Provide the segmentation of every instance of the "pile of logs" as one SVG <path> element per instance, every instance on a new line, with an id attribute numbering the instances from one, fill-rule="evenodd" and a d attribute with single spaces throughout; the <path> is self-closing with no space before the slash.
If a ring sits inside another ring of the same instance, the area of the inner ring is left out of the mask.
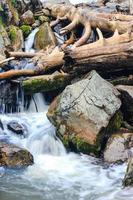
<path id="1" fill-rule="evenodd" d="M 60 47 L 56 47 L 50 54 L 46 54 L 46 52 L 26 53 L 28 52 L 6 52 L 7 58 L 1 61 L 0 62 L 0 67 L 3 67 L 3 64 L 13 59 L 26 58 L 33 58 L 33 62 L 36 61 L 36 68 L 31 70 L 11 70 L 4 72 L 0 73 L 0 80 L 5 79 L 10 79 L 22 76 L 34 76 L 43 75 L 42 79 L 44 83 L 45 78 L 51 80 L 51 76 L 54 77 L 53 75 L 45 75 L 53 73 L 56 70 L 62 70 L 61 77 L 64 77 L 64 81 L 66 81 L 66 73 L 68 78 L 74 78 L 79 75 L 83 75 L 87 73 L 93 69 L 97 70 L 101 74 L 110 73 L 114 72 L 118 75 L 119 71 L 129 71 L 130 74 L 132 74 L 133 62 L 133 15 L 126 15 L 119 13 L 115 14 L 103 13 L 98 13 L 94 11 L 90 11 L 82 7 L 76 7 L 71 5 L 59 4 L 47 4 L 45 3 L 42 10 L 36 13 L 36 15 L 46 15 L 55 20 L 51 22 L 51 26 L 53 27 L 60 23 L 61 25 L 68 22 L 68 25 L 60 29 L 60 35 L 67 35 L 68 40 Z M 92 32 L 95 33 L 97 39 L 91 43 L 88 42 Z M 83 28 L 83 34 L 77 37 L 77 32 L 81 25 Z M 28 81 L 24 81 L 24 85 L 27 83 L 29 87 L 34 78 L 32 77 Z M 35 78 L 35 80 L 40 80 L 40 76 Z M 104 37 L 108 33 L 111 37 Z M 71 48 L 66 47 L 71 44 Z"/>

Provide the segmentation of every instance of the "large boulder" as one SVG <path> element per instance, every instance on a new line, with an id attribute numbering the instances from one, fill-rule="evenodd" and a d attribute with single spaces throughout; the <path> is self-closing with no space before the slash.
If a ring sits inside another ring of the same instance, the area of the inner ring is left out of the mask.
<path id="1" fill-rule="evenodd" d="M 89 75 L 84 79 L 71 85 L 67 86 L 60 96 L 58 96 L 50 106 L 47 115 L 50 121 L 55 125 L 57 129 L 57 133 L 62 140 L 66 146 L 77 151 L 89 154 L 91 152 L 96 154 L 101 150 L 101 146 L 104 146 L 109 134 L 115 130 L 119 129 L 122 120 L 121 115 L 118 111 L 121 105 L 121 101 L 118 97 L 119 93 L 113 86 L 98 75 L 95 71 L 91 71 Z"/>
<path id="2" fill-rule="evenodd" d="M 133 133 L 125 132 L 127 133 L 118 132 L 120 133 L 112 134 L 107 143 L 104 153 L 104 161 L 111 163 L 120 163 L 126 161 L 128 159 L 129 153 L 133 147 Z"/>
<path id="3" fill-rule="evenodd" d="M 0 166 L 3 166 L 11 168 L 19 168 L 28 166 L 33 164 L 33 157 L 27 150 L 16 146 L 12 144 L 10 144 L 0 143 Z"/>
<path id="4" fill-rule="evenodd" d="M 121 94 L 122 108 L 121 107 L 123 114 L 125 122 L 126 121 L 132 124 L 133 124 L 133 86 L 122 85 L 119 85 L 115 87 L 120 91 Z"/>
<path id="5" fill-rule="evenodd" d="M 34 47 L 37 50 L 46 49 L 48 47 L 52 46 L 56 46 L 57 42 L 57 41 L 53 32 L 48 22 L 43 23 L 39 28 L 39 31 L 37 32 L 35 36 Z"/>

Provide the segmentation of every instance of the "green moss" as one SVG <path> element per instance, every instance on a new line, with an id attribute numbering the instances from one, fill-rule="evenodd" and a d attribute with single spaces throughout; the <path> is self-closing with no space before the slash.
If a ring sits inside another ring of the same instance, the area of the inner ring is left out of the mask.
<path id="1" fill-rule="evenodd" d="M 123 117 L 121 112 L 119 111 L 115 113 L 115 114 L 110 121 L 109 124 L 106 129 L 107 134 L 113 133 L 118 131 L 119 130 L 121 126 L 123 121 Z"/>
<path id="2" fill-rule="evenodd" d="M 17 6 L 17 1 L 15 0 L 11 0 L 12 5 L 15 7 Z"/>
<path id="3" fill-rule="evenodd" d="M 59 75 L 55 76 L 55 77 L 51 79 L 47 78 L 49 79 L 44 78 L 43 80 L 43 77 L 30 79 L 25 81 L 23 81 L 22 85 L 25 92 L 25 93 L 30 94 L 39 92 L 43 92 L 55 90 L 61 88 L 62 88 L 68 84 L 68 77 L 65 77 L 61 75 L 62 76 Z"/>
<path id="4" fill-rule="evenodd" d="M 98 156 L 99 156 L 101 152 L 104 148 L 107 140 L 111 133 L 113 133 L 120 129 L 123 119 L 122 114 L 119 110 L 112 118 L 110 121 L 110 122 L 106 129 L 102 129 L 98 135 L 96 141 L 94 145 L 92 145 L 84 141 L 84 139 L 80 137 L 71 131 L 71 133 L 69 127 L 68 130 L 65 130 L 65 133 L 62 135 L 61 136 L 60 129 L 57 129 L 57 133 L 60 138 L 65 146 L 67 148 L 77 152 L 81 152 L 87 154 L 92 154 Z M 65 125 L 66 129 L 67 129 L 67 124 L 66 127 Z M 64 124 L 66 124 L 65 121 Z"/>
<path id="5" fill-rule="evenodd" d="M 9 27 L 9 34 L 8 32 L 9 36 L 9 37 L 12 43 L 15 42 L 15 41 L 17 37 L 17 27 L 16 27 L 12 25 Z"/>
<path id="6" fill-rule="evenodd" d="M 29 25 L 22 25 L 20 28 L 22 31 L 25 38 L 28 37 L 28 36 L 30 33 L 32 29 Z"/>

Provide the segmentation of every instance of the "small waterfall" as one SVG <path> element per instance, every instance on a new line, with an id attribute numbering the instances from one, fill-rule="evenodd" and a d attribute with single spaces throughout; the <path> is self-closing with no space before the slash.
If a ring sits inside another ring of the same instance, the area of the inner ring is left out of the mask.
<path id="1" fill-rule="evenodd" d="M 34 42 L 34 40 L 35 36 L 39 29 L 37 28 L 35 29 L 30 33 L 25 42 L 25 52 L 34 52 L 33 46 Z"/>
<path id="2" fill-rule="evenodd" d="M 47 110 L 48 106 L 45 101 L 44 97 L 42 93 L 37 93 L 32 96 L 32 100 L 31 100 L 28 110 L 26 111 L 32 113 L 35 112 L 45 112 L 43 111 Z"/>

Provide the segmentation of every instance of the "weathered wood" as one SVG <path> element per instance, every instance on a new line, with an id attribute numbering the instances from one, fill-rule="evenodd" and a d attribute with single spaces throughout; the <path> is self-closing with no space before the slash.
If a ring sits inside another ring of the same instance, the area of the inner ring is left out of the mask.
<path id="1" fill-rule="evenodd" d="M 81 8 L 77 8 L 71 5 L 47 4 L 46 3 L 43 10 L 42 10 L 45 14 L 53 17 L 57 19 L 56 21 L 57 23 L 62 20 L 69 20 L 71 23 L 60 30 L 61 35 L 62 34 L 66 34 L 76 28 L 78 24 L 82 24 L 84 28 L 84 30 L 83 34 L 79 40 L 74 43 L 74 47 L 77 47 L 82 45 L 86 43 L 90 37 L 92 30 L 98 28 L 102 31 L 113 32 L 117 29 L 119 33 L 124 33 L 132 29 L 133 21 L 133 16 L 129 15 L 126 16 L 121 14 L 113 14 L 99 13 L 85 9 Z"/>
<path id="2" fill-rule="evenodd" d="M 58 89 L 64 88 L 69 82 L 70 78 L 68 74 L 64 73 L 65 74 L 59 73 L 55 73 L 51 75 L 46 75 L 31 77 L 26 80 L 22 81 L 22 86 L 24 90 L 25 93 L 28 94 L 40 92 L 52 91 Z"/>
<path id="3" fill-rule="evenodd" d="M 4 68 L 3 67 L 4 64 L 9 62 L 10 61 L 15 59 L 15 57 L 12 57 L 5 59 L 1 61 L 0 62 L 0 68 Z"/>
<path id="4" fill-rule="evenodd" d="M 28 70 L 22 69 L 24 70 L 8 70 L 10 71 L 0 73 L 0 80 L 6 79 L 10 79 L 15 77 L 24 76 L 32 76 L 36 74 L 35 70 Z"/>
<path id="5" fill-rule="evenodd" d="M 18 58 L 33 58 L 35 56 L 42 56 L 47 55 L 45 53 L 41 53 L 39 52 L 35 53 L 27 52 L 8 52 L 8 56 Z"/>

